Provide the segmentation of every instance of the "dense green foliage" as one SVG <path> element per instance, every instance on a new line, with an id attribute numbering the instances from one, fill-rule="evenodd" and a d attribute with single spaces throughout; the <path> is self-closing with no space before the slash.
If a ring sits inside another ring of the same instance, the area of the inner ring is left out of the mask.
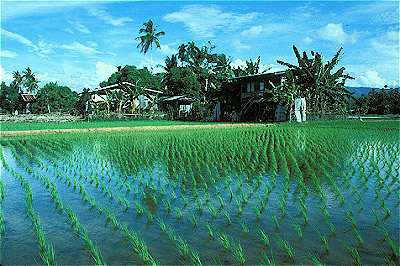
<path id="1" fill-rule="evenodd" d="M 36 95 L 36 99 L 32 106 L 32 112 L 35 113 L 58 112 L 73 113 L 75 112 L 76 104 L 79 98 L 77 93 L 72 91 L 71 89 L 65 86 L 61 86 L 56 83 L 51 82 L 46 84 L 45 86 L 40 89 Z"/>
<path id="2" fill-rule="evenodd" d="M 322 54 L 312 51 L 310 59 L 305 51 L 301 56 L 294 44 L 293 49 L 298 62 L 297 66 L 278 60 L 278 63 L 289 68 L 285 74 L 286 79 L 283 85 L 276 87 L 273 92 L 274 96 L 272 100 L 280 103 L 287 104 L 293 109 L 293 105 L 295 98 L 301 97 L 305 97 L 307 102 L 308 108 L 321 113 L 334 110 L 339 111 L 343 111 L 349 103 L 348 99 L 353 98 L 352 94 L 344 87 L 346 79 L 355 79 L 344 73 L 345 68 L 343 66 L 334 72 L 332 72 L 339 62 L 342 55 L 342 48 L 340 48 L 331 61 L 325 63 Z"/>
<path id="3" fill-rule="evenodd" d="M 9 87 L 3 81 L 0 86 L 0 111 L 3 112 L 13 113 L 16 110 L 20 109 L 20 104 L 19 97 L 20 97 L 18 88 L 16 87 L 14 83 L 11 83 Z"/>
<path id="4" fill-rule="evenodd" d="M 400 114 L 400 95 L 399 88 L 392 88 L 388 91 L 385 87 L 380 90 L 371 90 L 367 95 L 363 95 L 356 100 L 352 106 L 353 108 L 357 109 L 358 112 L 362 114 L 377 114 L 381 115 L 390 114 Z"/>

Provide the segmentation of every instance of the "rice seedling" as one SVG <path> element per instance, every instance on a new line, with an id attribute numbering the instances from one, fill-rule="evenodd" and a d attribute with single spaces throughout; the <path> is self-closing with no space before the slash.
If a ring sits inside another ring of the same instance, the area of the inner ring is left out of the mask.
<path id="1" fill-rule="evenodd" d="M 268 237 L 262 230 L 263 229 L 259 229 L 259 232 L 262 238 L 263 242 L 265 246 L 269 246 L 270 245 L 270 241 Z"/>
<path id="2" fill-rule="evenodd" d="M 210 203 L 209 202 L 208 206 L 212 216 L 212 220 L 213 219 L 217 216 L 217 212 L 213 205 Z"/>
<path id="3" fill-rule="evenodd" d="M 244 265 L 245 261 L 245 257 L 244 256 L 242 247 L 239 241 L 238 243 L 232 242 L 230 246 L 231 246 L 231 254 L 238 260 L 241 265 Z"/>
<path id="4" fill-rule="evenodd" d="M 256 217 L 256 219 L 258 222 L 261 218 L 261 213 L 257 206 L 255 205 L 253 205 L 253 211 Z"/>
<path id="5" fill-rule="evenodd" d="M 297 221 L 292 221 L 292 225 L 293 225 L 298 235 L 300 240 L 303 238 L 303 231 L 301 226 L 297 223 L 295 222 Z"/>
<path id="6" fill-rule="evenodd" d="M 183 217 L 182 210 L 181 212 L 180 208 L 176 207 L 174 207 L 175 211 L 176 212 L 178 217 L 177 220 L 181 220 Z"/>
<path id="7" fill-rule="evenodd" d="M 272 252 L 271 253 L 272 260 L 270 260 L 270 259 L 264 251 L 262 251 L 262 256 L 264 259 L 266 263 L 262 262 L 260 262 L 260 265 L 275 266 L 276 264 L 273 257 Z"/>
<path id="8" fill-rule="evenodd" d="M 247 234 L 251 231 L 250 230 L 246 221 L 240 221 L 240 225 L 242 229 L 242 231 L 246 234 Z"/>
<path id="9" fill-rule="evenodd" d="M 279 229 L 279 222 L 277 217 L 275 216 L 277 215 L 272 215 L 271 218 L 272 220 L 275 224 L 275 231 L 278 231 Z"/>
<path id="10" fill-rule="evenodd" d="M 204 224 L 208 231 L 210 237 L 213 237 L 213 232 L 209 223 L 207 222 L 204 223 Z"/>
<path id="11" fill-rule="evenodd" d="M 319 231 L 319 230 L 315 228 L 314 231 L 315 231 L 317 235 L 320 239 L 324 245 L 325 249 L 324 253 L 325 252 L 328 252 L 329 251 L 329 247 L 328 240 L 326 237 L 327 236 L 322 235 Z"/>
<path id="12" fill-rule="evenodd" d="M 324 265 L 314 253 L 309 253 L 308 255 L 309 259 L 309 262 L 313 264 L 313 265 L 322 266 Z"/>
<path id="13" fill-rule="evenodd" d="M 286 253 L 287 253 L 288 257 L 289 260 L 293 260 L 295 254 L 294 251 L 293 247 L 291 246 L 289 242 L 285 240 L 278 236 L 277 237 L 277 241 L 280 246 L 285 249 Z"/>
<path id="14" fill-rule="evenodd" d="M 152 213 L 148 210 L 146 208 L 145 212 L 148 222 L 148 224 L 151 224 L 152 223 L 154 218 L 153 217 Z"/>
<path id="15" fill-rule="evenodd" d="M 356 235 L 357 239 L 360 244 L 363 244 L 364 242 L 364 241 L 356 228 L 353 229 L 355 230 L 353 230 Z"/>
<path id="16" fill-rule="evenodd" d="M 223 245 L 225 249 L 229 249 L 230 247 L 230 243 L 229 239 L 225 233 L 221 232 L 218 233 L 218 238 L 219 242 Z"/>
<path id="17" fill-rule="evenodd" d="M 199 254 L 196 252 L 191 252 L 190 259 L 193 265 L 202 265 L 202 263 L 200 259 Z"/>
<path id="18" fill-rule="evenodd" d="M 224 210 L 223 213 L 227 221 L 227 225 L 230 225 L 231 223 L 231 219 L 228 213 Z"/>

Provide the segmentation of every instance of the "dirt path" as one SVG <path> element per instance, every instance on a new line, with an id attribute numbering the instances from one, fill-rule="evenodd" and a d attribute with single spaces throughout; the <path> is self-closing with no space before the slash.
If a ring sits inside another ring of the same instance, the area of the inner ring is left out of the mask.
<path id="1" fill-rule="evenodd" d="M 187 129 L 191 129 L 196 128 L 200 129 L 207 128 L 226 128 L 249 127 L 265 127 L 273 124 L 244 124 L 224 124 L 202 125 L 185 125 L 163 126 L 153 126 L 131 127 L 119 127 L 101 128 L 79 129 L 62 129 L 40 130 L 16 131 L 4 131 L 0 132 L 0 136 L 10 136 L 23 135 L 38 134 L 53 133 L 76 132 L 94 132 L 117 131 L 145 131 L 166 130 Z"/>

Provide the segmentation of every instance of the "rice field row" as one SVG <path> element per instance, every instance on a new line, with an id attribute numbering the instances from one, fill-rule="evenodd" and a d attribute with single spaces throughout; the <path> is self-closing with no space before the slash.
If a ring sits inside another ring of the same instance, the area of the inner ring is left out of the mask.
<path id="1" fill-rule="evenodd" d="M 399 264 L 399 162 L 400 148 L 397 131 L 387 130 L 309 127 L 284 125 L 273 127 L 230 128 L 140 132 L 79 133 L 7 138 L 2 139 L 2 173 L 0 181 L 1 204 L 0 229 L 2 252 L 0 259 L 2 264 L 120 264 L 337 264 Z M 18 219 L 26 222 L 16 224 Z M 16 250 L 21 254 L 14 257 Z"/>

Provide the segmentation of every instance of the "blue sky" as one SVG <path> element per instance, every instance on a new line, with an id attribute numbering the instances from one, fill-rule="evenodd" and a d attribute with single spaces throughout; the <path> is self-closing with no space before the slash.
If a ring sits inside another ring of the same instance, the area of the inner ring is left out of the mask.
<path id="1" fill-rule="evenodd" d="M 177 1 L 173 2 L 139 1 L 108 2 L 90 1 L 51 1 L 1 1 L 1 79 L 7 83 L 12 82 L 12 73 L 16 70 L 22 71 L 27 67 L 31 68 L 43 86 L 48 82 L 57 82 L 79 92 L 85 87 L 95 88 L 120 66 L 131 65 L 142 67 L 149 65 L 149 54 L 143 55 L 137 47 L 138 42 L 136 38 L 143 23 L 151 19 L 157 27 L 167 33 L 159 38 L 162 49 L 153 52 L 153 66 L 164 63 L 165 57 L 177 52 L 178 45 L 194 40 L 197 45 L 204 45 L 209 41 L 216 46 L 215 51 L 232 57 L 233 65 L 239 65 L 250 59 L 255 59 L 260 55 L 262 68 L 272 67 L 270 71 L 284 70 L 275 60 L 295 63 L 295 58 L 292 48 L 293 43 L 301 51 L 317 51 L 322 53 L 326 60 L 330 60 L 339 48 L 343 47 L 344 55 L 339 64 L 345 67 L 347 72 L 357 79 L 345 84 L 351 86 L 362 86 L 381 87 L 385 85 L 399 86 L 399 1 L 336 1 L 332 2 L 296 1 L 256 1 Z"/>

